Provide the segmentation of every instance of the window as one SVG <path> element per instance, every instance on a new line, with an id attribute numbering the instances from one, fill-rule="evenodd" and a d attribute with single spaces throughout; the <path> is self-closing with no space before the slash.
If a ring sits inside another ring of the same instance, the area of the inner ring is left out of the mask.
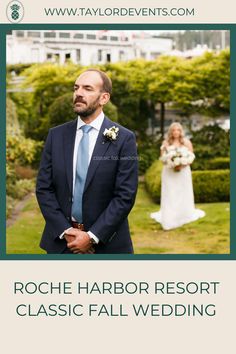
<path id="1" fill-rule="evenodd" d="M 76 62 L 79 63 L 80 63 L 81 59 L 81 50 L 80 49 L 76 49 Z"/>
<path id="2" fill-rule="evenodd" d="M 16 31 L 16 36 L 19 37 L 24 37 L 24 31 Z"/>
<path id="3" fill-rule="evenodd" d="M 60 32 L 59 35 L 60 38 L 70 38 L 70 33 L 66 32 Z"/>
<path id="4" fill-rule="evenodd" d="M 38 32 L 28 31 L 27 34 L 28 37 L 38 38 L 42 37 L 41 36 L 40 32 Z"/>
<path id="5" fill-rule="evenodd" d="M 56 37 L 56 33 L 54 32 L 45 32 L 44 35 L 45 38 L 55 38 Z"/>
<path id="6" fill-rule="evenodd" d="M 116 36 L 111 36 L 110 39 L 112 41 L 118 41 L 118 37 Z"/>
<path id="7" fill-rule="evenodd" d="M 108 37 L 106 36 L 102 36 L 98 38 L 101 40 L 107 40 Z"/>
<path id="8" fill-rule="evenodd" d="M 99 49 L 98 52 L 98 62 L 101 62 L 102 60 L 102 50 Z"/>
<path id="9" fill-rule="evenodd" d="M 125 60 L 125 52 L 121 50 L 120 52 L 119 50 L 119 60 L 121 61 Z"/>
<path id="10" fill-rule="evenodd" d="M 94 40 L 96 39 L 96 35 L 91 34 L 87 34 L 87 39 Z"/>
<path id="11" fill-rule="evenodd" d="M 73 36 L 75 37 L 73 38 L 80 39 L 84 38 L 84 35 L 81 33 L 77 33 Z"/>
<path id="12" fill-rule="evenodd" d="M 71 59 L 71 53 L 66 53 L 65 56 L 65 60 L 68 61 Z"/>

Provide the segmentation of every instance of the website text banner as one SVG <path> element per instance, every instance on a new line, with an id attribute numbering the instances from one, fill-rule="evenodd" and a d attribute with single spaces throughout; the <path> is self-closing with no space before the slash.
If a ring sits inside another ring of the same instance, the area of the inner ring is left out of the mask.
<path id="1" fill-rule="evenodd" d="M 187 261 L 146 261 L 127 262 L 107 261 L 96 262 L 90 261 L 45 262 L 29 261 L 14 262 L 1 261 L 0 304 L 1 348 L 4 353 L 13 353 L 18 352 L 27 354 L 49 352 L 61 354 L 78 351 L 89 354 L 97 352 L 110 353 L 124 353 L 162 352 L 167 354 L 175 352 L 184 354 L 193 353 L 233 353 L 235 346 L 236 309 L 235 305 L 236 289 L 235 277 L 236 269 L 236 262 L 226 261 Z"/>
<path id="2" fill-rule="evenodd" d="M 85 2 L 74 0 L 67 1 L 61 0 L 45 0 L 37 1 L 32 4 L 32 0 L 1 0 L 0 23 L 5 23 L 40 24 L 83 24 L 87 23 L 92 24 L 101 24 L 110 23 L 114 24 L 129 23 L 133 24 L 138 23 L 161 24 L 167 23 L 171 24 L 186 23 L 184 24 L 205 23 L 236 23 L 235 12 L 235 0 L 218 1 L 210 0 L 200 0 L 196 1 L 192 0 L 170 0 L 166 1 L 162 0 L 158 1 L 151 0 L 143 1 L 133 1 L 121 0 L 118 2 L 114 0 L 105 0 L 98 2 L 94 0 L 89 0 Z"/>

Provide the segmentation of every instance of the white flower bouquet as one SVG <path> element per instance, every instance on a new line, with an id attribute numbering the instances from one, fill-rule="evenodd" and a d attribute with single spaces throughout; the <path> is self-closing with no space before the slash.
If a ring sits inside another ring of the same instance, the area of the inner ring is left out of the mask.
<path id="1" fill-rule="evenodd" d="M 175 171 L 180 171 L 183 165 L 184 166 L 191 165 L 195 158 L 195 155 L 188 148 L 184 146 L 180 147 L 169 146 L 166 151 L 167 152 L 164 152 L 160 159 L 167 167 L 172 169 Z"/>

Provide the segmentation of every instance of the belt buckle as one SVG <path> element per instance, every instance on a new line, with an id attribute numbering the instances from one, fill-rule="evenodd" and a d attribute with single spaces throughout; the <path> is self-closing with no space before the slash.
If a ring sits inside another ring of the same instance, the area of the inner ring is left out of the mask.
<path id="1" fill-rule="evenodd" d="M 78 226 L 77 226 L 79 230 L 84 231 L 84 225 L 80 223 L 78 223 Z"/>

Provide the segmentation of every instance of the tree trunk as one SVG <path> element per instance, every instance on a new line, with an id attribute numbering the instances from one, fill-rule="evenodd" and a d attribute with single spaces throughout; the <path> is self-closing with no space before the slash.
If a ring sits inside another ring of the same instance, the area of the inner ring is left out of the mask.
<path id="1" fill-rule="evenodd" d="M 165 104 L 166 103 L 162 102 L 160 104 L 160 129 L 162 140 L 164 139 L 164 130 L 165 114 Z"/>

